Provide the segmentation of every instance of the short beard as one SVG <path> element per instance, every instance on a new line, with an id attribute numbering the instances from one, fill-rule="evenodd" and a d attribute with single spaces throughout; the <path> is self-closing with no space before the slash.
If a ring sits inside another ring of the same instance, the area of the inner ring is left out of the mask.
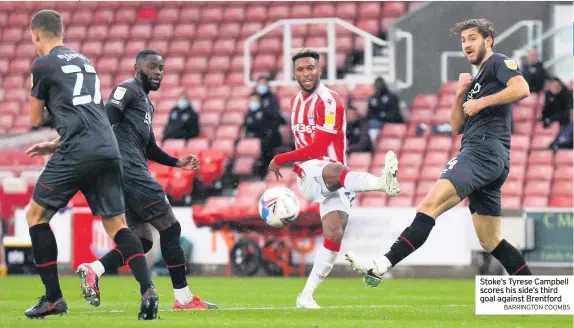
<path id="1" fill-rule="evenodd" d="M 139 72 L 139 73 L 142 84 L 145 90 L 152 91 L 156 91 L 160 88 L 161 82 L 156 85 L 158 86 L 154 87 L 153 88 L 150 79 L 150 77 L 142 71 Z"/>
<path id="2" fill-rule="evenodd" d="M 479 65 L 483 61 L 486 54 L 486 46 L 483 44 L 479 50 L 475 60 L 470 64 L 474 65 Z"/>

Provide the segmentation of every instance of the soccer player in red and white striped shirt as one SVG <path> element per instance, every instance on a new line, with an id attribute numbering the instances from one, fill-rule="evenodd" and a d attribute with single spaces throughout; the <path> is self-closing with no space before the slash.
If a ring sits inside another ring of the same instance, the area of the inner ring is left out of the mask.
<path id="1" fill-rule="evenodd" d="M 318 251 L 314 261 L 314 266 L 302 293 L 297 297 L 297 308 L 319 308 L 313 297 L 314 291 L 330 272 L 339 252 L 351 205 L 355 192 L 370 191 L 380 191 L 395 196 L 401 191 L 397 180 L 398 160 L 392 151 L 388 153 L 382 176 L 375 176 L 365 172 L 350 171 L 346 166 L 346 120 L 344 106 L 337 93 L 320 83 L 321 70 L 319 52 L 304 49 L 293 55 L 294 76 L 302 89 L 291 98 L 291 125 L 295 138 L 296 150 L 276 155 L 269 165 L 269 170 L 275 173 L 276 177 L 280 179 L 279 167 L 287 163 L 293 163 L 300 191 L 306 199 L 320 204 L 320 214 L 322 221 L 324 240 L 323 246 Z"/>

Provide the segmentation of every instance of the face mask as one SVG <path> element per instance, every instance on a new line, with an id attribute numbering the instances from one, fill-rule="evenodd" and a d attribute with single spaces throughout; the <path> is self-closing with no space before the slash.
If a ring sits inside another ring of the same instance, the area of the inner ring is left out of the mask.
<path id="1" fill-rule="evenodd" d="M 182 100 L 179 100 L 177 106 L 181 109 L 187 108 L 189 104 L 190 103 L 186 100 L 184 99 L 180 99 Z"/>
<path id="2" fill-rule="evenodd" d="M 250 102 L 248 106 L 251 111 L 255 111 L 259 110 L 260 106 L 261 105 L 257 102 Z"/>
<path id="3" fill-rule="evenodd" d="M 265 85 L 258 85 L 257 88 L 257 93 L 261 95 L 262 95 L 268 92 L 268 87 Z"/>

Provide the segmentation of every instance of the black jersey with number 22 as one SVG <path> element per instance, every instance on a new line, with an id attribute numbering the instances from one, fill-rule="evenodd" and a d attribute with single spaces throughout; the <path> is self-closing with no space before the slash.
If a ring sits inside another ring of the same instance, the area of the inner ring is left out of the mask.
<path id="1" fill-rule="evenodd" d="M 100 84 L 95 68 L 86 57 L 64 46 L 57 46 L 51 50 L 48 55 L 37 58 L 32 65 L 32 85 L 31 96 L 44 101 L 54 126 L 60 136 L 59 148 L 54 156 L 59 156 L 70 164 L 99 160 L 114 159 L 119 159 L 120 155 L 117 143 L 103 105 Z"/>

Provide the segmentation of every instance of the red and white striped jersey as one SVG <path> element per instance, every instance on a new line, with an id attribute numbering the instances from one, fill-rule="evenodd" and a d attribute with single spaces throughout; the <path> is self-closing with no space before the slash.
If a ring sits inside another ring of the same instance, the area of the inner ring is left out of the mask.
<path id="1" fill-rule="evenodd" d="M 294 135 L 295 143 L 297 149 L 308 145 L 313 142 L 316 128 L 334 135 L 331 142 L 327 148 L 316 154 L 315 159 L 328 160 L 346 165 L 346 116 L 343 104 L 337 93 L 331 90 L 321 83 L 312 95 L 305 96 L 301 90 L 291 97 L 291 106 L 292 110 L 291 119 L 291 127 Z"/>

